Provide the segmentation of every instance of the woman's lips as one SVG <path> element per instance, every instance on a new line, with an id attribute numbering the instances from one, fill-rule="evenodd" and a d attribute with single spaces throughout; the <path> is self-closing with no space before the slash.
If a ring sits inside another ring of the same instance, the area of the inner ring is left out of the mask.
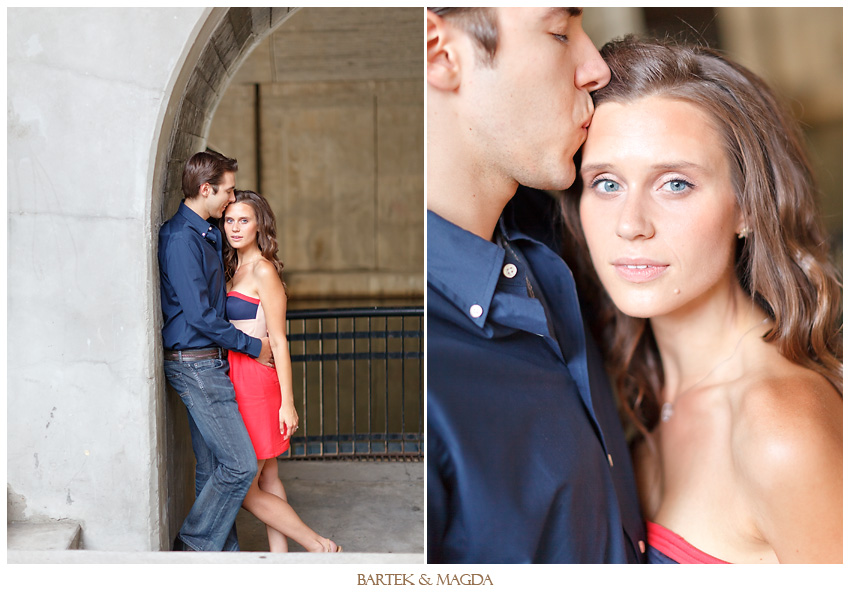
<path id="1" fill-rule="evenodd" d="M 645 283 L 656 279 L 665 273 L 668 266 L 669 265 L 653 261 L 645 260 L 622 259 L 613 262 L 612 264 L 617 274 L 623 279 L 629 282 L 636 283 Z"/>

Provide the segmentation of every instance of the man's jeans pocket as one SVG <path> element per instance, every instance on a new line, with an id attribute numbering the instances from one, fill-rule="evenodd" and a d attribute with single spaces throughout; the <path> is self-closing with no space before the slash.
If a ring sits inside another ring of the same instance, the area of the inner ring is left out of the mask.
<path id="1" fill-rule="evenodd" d="M 196 399 L 204 399 L 205 403 L 209 404 L 220 399 L 222 392 L 218 390 L 223 388 L 226 395 L 229 391 L 229 378 L 227 374 L 229 370 L 229 361 L 221 359 L 211 359 L 193 362 L 185 362 L 165 361 L 165 373 L 168 383 L 176 391 L 188 409 L 194 408 Z"/>

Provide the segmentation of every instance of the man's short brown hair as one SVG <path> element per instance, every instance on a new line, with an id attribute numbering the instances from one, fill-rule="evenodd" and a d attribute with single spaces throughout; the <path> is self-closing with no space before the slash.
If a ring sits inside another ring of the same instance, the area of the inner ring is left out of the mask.
<path id="1" fill-rule="evenodd" d="M 184 167 L 182 182 L 183 197 L 190 198 L 197 197 L 200 192 L 200 186 L 206 183 L 211 185 L 214 193 L 218 193 L 218 188 L 225 173 L 230 172 L 235 173 L 238 169 L 237 160 L 208 149 L 202 152 L 197 153 L 190 158 Z"/>

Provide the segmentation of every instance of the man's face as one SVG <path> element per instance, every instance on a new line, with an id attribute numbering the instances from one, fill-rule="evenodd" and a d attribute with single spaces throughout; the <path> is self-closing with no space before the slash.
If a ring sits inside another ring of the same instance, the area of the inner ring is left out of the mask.
<path id="1" fill-rule="evenodd" d="M 226 207 L 231 203 L 235 201 L 235 174 L 232 172 L 225 172 L 218 187 L 218 192 L 213 193 L 210 186 L 210 191 L 205 200 L 205 205 L 210 216 L 217 218 L 221 218 Z"/>
<path id="2" fill-rule="evenodd" d="M 593 109 L 589 92 L 608 83 L 610 71 L 581 27 L 581 15 L 572 16 L 565 8 L 498 8 L 499 42 L 494 64 L 490 66 L 468 60 L 460 92 L 464 99 L 459 105 L 467 126 L 468 147 L 478 152 L 477 163 L 496 174 L 530 187 L 545 189 L 564 189 L 571 185 L 576 175 L 572 158 L 585 140 Z"/>

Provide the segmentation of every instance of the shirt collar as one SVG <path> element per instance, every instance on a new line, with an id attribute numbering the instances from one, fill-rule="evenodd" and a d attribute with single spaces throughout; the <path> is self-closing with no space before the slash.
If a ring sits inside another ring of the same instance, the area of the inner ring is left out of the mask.
<path id="1" fill-rule="evenodd" d="M 178 208 L 178 214 L 182 215 L 187 220 L 188 226 L 213 244 L 216 244 L 218 236 L 215 230 L 215 226 L 208 221 L 204 219 L 190 208 L 183 201 Z"/>
<path id="2" fill-rule="evenodd" d="M 429 210 L 427 225 L 427 262 L 428 284 L 438 291 L 454 304 L 478 327 L 484 327 L 502 267 L 505 253 L 501 247 L 455 225 Z"/>

